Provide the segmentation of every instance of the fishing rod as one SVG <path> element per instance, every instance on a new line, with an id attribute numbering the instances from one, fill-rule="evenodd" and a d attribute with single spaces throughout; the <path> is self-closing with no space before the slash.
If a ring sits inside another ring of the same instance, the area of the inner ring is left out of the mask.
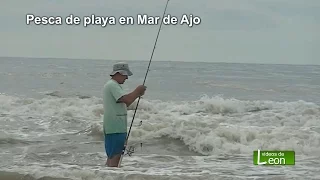
<path id="1" fill-rule="evenodd" d="M 149 70 L 153 56 L 156 46 L 161 29 L 163 22 L 164 17 L 166 12 L 169 1 L 170 0 L 167 0 L 166 4 L 161 21 L 161 22 L 157 35 L 154 45 L 153 49 L 149 62 L 147 70 L 144 78 L 143 85 L 145 85 L 145 83 Z M 126 140 L 124 148 L 123 148 L 119 163 L 118 162 L 118 167 L 120 167 L 123 156 L 126 149 L 127 144 L 131 130 L 133 123 L 137 110 L 141 97 L 140 95 L 138 99 L 138 100 L 133 116 L 131 123 Z M 142 122 L 141 120 L 140 125 Z"/>

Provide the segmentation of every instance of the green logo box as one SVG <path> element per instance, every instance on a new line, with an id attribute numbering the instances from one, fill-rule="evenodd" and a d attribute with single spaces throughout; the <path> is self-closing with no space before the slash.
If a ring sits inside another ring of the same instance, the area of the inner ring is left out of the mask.
<path id="1" fill-rule="evenodd" d="M 256 150 L 258 151 L 253 151 L 253 164 L 256 165 L 295 165 L 295 152 L 293 151 L 278 151 L 260 150 Z"/>

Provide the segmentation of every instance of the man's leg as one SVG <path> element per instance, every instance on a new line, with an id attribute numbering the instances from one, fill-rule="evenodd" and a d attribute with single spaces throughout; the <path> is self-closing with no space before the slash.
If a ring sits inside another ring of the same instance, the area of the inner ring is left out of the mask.
<path id="1" fill-rule="evenodd" d="M 119 163 L 121 156 L 121 154 L 116 154 L 118 155 L 115 155 L 111 158 L 109 159 L 108 157 L 107 162 L 107 166 L 112 167 L 117 167 Z"/>
<path id="2" fill-rule="evenodd" d="M 108 158 L 106 164 L 106 165 L 110 167 L 117 167 L 121 157 L 122 151 L 124 147 L 126 138 L 126 133 L 118 133 L 114 134 L 109 134 L 105 136 L 105 147 Z"/>

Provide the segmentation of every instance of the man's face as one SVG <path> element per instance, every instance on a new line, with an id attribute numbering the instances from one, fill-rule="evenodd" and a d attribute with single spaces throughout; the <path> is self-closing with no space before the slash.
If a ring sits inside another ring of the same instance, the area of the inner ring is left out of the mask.
<path id="1" fill-rule="evenodd" d="M 126 75 L 121 75 L 120 73 L 120 84 L 123 84 L 126 80 L 127 78 L 128 80 L 128 76 Z"/>

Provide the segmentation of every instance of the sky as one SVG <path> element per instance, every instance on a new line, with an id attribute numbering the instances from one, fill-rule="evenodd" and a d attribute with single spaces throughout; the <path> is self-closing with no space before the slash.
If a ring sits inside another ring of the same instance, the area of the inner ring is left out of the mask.
<path id="1" fill-rule="evenodd" d="M 190 27 L 186 24 L 168 25 L 162 26 L 152 61 L 220 62 L 235 63 L 294 64 L 320 64 L 320 0 L 199 0 L 195 1 L 181 0 L 170 0 L 166 13 L 176 17 L 180 23 L 183 15 L 201 18 L 200 24 Z M 152 25 L 137 25 L 137 14 L 143 14 L 162 17 L 167 0 L 90 0 L 70 0 L 66 1 L 50 0 L 32 0 L 28 1 L 8 0 L 2 0 L 0 8 L 0 56 L 7 57 L 40 57 L 82 59 L 139 60 L 149 60 L 151 55 L 160 24 Z M 27 26 L 26 21 L 26 14 L 32 14 L 39 17 L 47 16 L 62 17 L 62 25 L 37 25 L 32 22 Z M 107 17 L 114 16 L 117 24 L 108 26 L 95 25 L 83 26 L 84 17 L 92 15 Z M 134 25 L 119 25 L 119 16 L 132 16 L 135 20 Z M 66 25 L 65 18 L 71 14 L 79 17 L 81 21 L 79 25 Z"/>

